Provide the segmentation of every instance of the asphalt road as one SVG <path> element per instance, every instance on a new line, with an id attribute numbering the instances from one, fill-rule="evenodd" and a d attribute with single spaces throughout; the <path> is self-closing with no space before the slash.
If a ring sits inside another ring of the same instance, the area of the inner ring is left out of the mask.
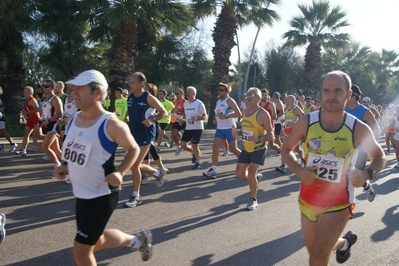
<path id="1" fill-rule="evenodd" d="M 258 195 L 259 208 L 252 212 L 244 210 L 249 196 L 247 182 L 237 179 L 234 174 L 236 160 L 234 156 L 220 157 L 218 180 L 212 180 L 202 177 L 202 172 L 209 169 L 213 132 L 208 130 L 204 135 L 201 145 L 204 169 L 192 170 L 191 157 L 186 151 L 176 158 L 173 149 L 162 148 L 161 153 L 165 166 L 170 169 L 165 186 L 158 188 L 153 180 L 141 187 L 143 205 L 131 209 L 122 206 L 132 192 L 131 174 L 125 176 L 119 204 L 108 224 L 108 228 L 117 228 L 129 233 L 134 233 L 149 227 L 154 234 L 154 256 L 149 262 L 142 262 L 139 252 L 133 253 L 127 248 L 119 248 L 95 253 L 99 265 L 190 265 L 194 266 L 215 265 L 307 265 L 308 256 L 304 246 L 300 229 L 300 215 L 297 203 L 299 180 L 289 171 L 284 176 L 273 170 L 280 162 L 274 151 L 270 151 L 261 172 L 264 176 Z M 72 248 L 75 232 L 74 199 L 69 185 L 50 179 L 53 165 L 41 159 L 42 154 L 38 152 L 22 157 L 6 152 L 0 159 L 0 211 L 7 215 L 7 236 L 0 249 L 0 265 L 73 265 Z M 377 178 L 373 186 L 377 196 L 374 202 L 369 203 L 361 189 L 357 189 L 356 214 L 349 222 L 345 231 L 352 230 L 358 234 L 358 240 L 346 265 L 399 265 L 399 232 L 398 171 L 392 170 L 396 163 L 395 155 L 390 154 L 387 168 Z M 335 261 L 335 254 L 331 254 L 330 265 L 338 265 Z M 122 157 L 122 151 L 118 150 L 118 162 Z M 2 137 L 0 143 L 7 143 Z"/>

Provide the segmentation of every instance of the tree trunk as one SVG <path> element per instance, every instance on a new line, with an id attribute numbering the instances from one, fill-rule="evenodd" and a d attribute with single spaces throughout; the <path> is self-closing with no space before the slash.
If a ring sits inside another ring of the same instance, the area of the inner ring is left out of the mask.
<path id="1" fill-rule="evenodd" d="M 134 20 L 121 22 L 120 26 L 117 31 L 114 37 L 112 45 L 112 51 L 111 66 L 108 75 L 108 79 L 111 103 L 110 107 L 110 111 L 114 111 L 114 100 L 115 102 L 114 90 L 118 87 L 129 89 L 128 87 L 129 77 L 134 71 L 135 68 L 134 63 L 134 59 L 136 50 L 137 38 L 137 28 Z"/>
<path id="2" fill-rule="evenodd" d="M 224 5 L 217 19 L 212 36 L 215 44 L 212 50 L 214 56 L 213 75 L 211 82 L 208 88 L 204 93 L 204 104 L 209 111 L 208 128 L 214 127 L 213 120 L 215 115 L 213 110 L 214 110 L 218 96 L 217 91 L 217 86 L 219 82 L 228 83 L 229 81 L 229 68 L 231 64 L 230 60 L 231 50 L 236 44 L 234 38 L 237 27 L 237 20 L 235 12 L 231 7 Z"/>
<path id="3" fill-rule="evenodd" d="M 318 78 L 319 68 L 321 60 L 321 48 L 320 44 L 311 42 L 308 46 L 306 51 L 305 60 L 305 89 L 304 94 L 313 98 L 315 97 L 318 86 Z"/>

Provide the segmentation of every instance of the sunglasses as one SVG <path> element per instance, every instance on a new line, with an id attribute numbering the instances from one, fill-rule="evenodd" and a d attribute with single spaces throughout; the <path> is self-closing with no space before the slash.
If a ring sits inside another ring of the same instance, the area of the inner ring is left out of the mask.
<path id="1" fill-rule="evenodd" d="M 220 92 L 224 92 L 226 90 L 223 88 L 221 88 L 217 90 Z"/>
<path id="2" fill-rule="evenodd" d="M 247 93 L 243 96 L 246 97 L 253 97 L 257 95 L 253 93 L 252 93 Z"/>
<path id="3" fill-rule="evenodd" d="M 50 88 L 52 86 L 50 85 L 43 85 L 44 88 Z"/>

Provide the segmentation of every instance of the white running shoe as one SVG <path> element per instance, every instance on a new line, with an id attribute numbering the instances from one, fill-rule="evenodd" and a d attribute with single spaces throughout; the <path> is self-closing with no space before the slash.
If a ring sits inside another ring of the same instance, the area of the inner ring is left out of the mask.
<path id="1" fill-rule="evenodd" d="M 178 156 L 182 151 L 182 150 L 181 146 L 178 146 L 175 153 L 175 156 Z"/>
<path id="2" fill-rule="evenodd" d="M 35 146 L 31 146 L 33 147 L 27 148 L 27 151 L 31 152 L 35 152 L 39 150 L 39 148 Z"/>
<path id="3" fill-rule="evenodd" d="M 14 152 L 18 146 L 18 144 L 14 143 L 12 144 L 11 144 L 9 152 Z"/>
<path id="4" fill-rule="evenodd" d="M 256 209 L 258 205 L 257 200 L 250 198 L 246 207 L 246 209 L 251 211 Z"/>
<path id="5" fill-rule="evenodd" d="M 41 157 L 44 161 L 45 160 L 49 161 L 51 159 L 46 155 L 45 155 Z"/>
<path id="6" fill-rule="evenodd" d="M 159 176 L 156 176 L 156 184 L 158 187 L 162 187 L 164 183 L 165 179 L 164 178 L 165 174 L 167 173 L 165 169 L 159 169 L 160 172 Z"/>
<path id="7" fill-rule="evenodd" d="M 5 148 L 5 144 L 0 144 L 0 157 L 4 152 Z"/>
<path id="8" fill-rule="evenodd" d="M 23 149 L 19 149 L 21 150 L 17 150 L 13 152 L 18 155 L 25 156 L 27 155 L 27 152 Z"/>
<path id="9" fill-rule="evenodd" d="M 4 240 L 6 236 L 6 231 L 4 227 L 6 222 L 6 218 L 5 214 L 1 213 L 0 214 L 0 247 L 1 245 Z"/>
<path id="10" fill-rule="evenodd" d="M 211 179 L 216 179 L 217 177 L 217 173 L 214 169 L 213 171 L 213 168 L 210 168 L 209 171 L 205 172 L 203 172 L 203 176 L 206 177 L 213 178 Z"/>
<path id="11" fill-rule="evenodd" d="M 146 229 L 145 229 L 141 231 L 135 236 L 140 240 L 140 241 L 142 244 L 140 248 L 132 248 L 133 251 L 137 251 L 137 250 L 141 252 L 141 257 L 143 261 L 147 261 L 150 259 L 151 259 L 153 253 L 152 248 L 152 234 L 150 230 Z"/>

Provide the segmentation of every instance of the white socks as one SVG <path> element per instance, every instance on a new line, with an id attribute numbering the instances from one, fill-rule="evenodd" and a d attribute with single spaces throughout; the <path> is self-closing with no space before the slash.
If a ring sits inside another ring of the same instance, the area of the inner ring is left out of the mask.
<path id="1" fill-rule="evenodd" d="M 138 249 L 140 248 L 142 244 L 140 240 L 135 236 L 133 236 L 128 247 L 133 247 L 134 249 Z"/>

